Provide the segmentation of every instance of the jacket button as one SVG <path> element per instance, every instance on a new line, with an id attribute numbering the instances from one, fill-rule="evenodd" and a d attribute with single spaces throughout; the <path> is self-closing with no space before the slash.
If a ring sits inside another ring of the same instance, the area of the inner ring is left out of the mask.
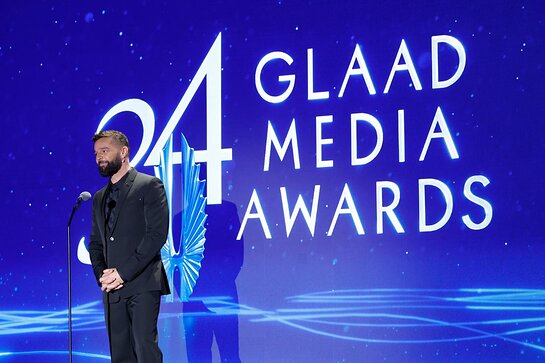
<path id="1" fill-rule="evenodd" d="M 112 237 L 114 236 L 110 237 L 110 241 L 114 242 L 112 241 L 114 241 L 114 237 Z"/>

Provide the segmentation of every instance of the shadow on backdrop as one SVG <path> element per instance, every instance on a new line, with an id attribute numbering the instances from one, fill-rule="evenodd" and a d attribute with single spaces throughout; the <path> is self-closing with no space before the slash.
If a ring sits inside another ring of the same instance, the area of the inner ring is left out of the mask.
<path id="1" fill-rule="evenodd" d="M 183 321 L 185 334 L 187 355 L 189 363 L 205 363 L 212 362 L 212 344 L 215 337 L 221 362 L 240 362 L 239 351 L 238 310 L 238 295 L 235 281 L 243 264 L 243 239 L 237 241 L 236 237 L 240 226 L 240 222 L 235 204 L 224 200 L 218 205 L 207 205 L 206 238 L 204 255 L 199 277 L 189 301 L 183 304 Z"/>

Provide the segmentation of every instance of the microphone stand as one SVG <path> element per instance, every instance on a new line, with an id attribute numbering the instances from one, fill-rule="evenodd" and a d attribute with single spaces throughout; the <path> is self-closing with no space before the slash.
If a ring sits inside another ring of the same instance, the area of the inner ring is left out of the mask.
<path id="1" fill-rule="evenodd" d="M 67 229 L 67 264 L 68 286 L 68 347 L 69 363 L 72 363 L 73 348 L 72 339 L 72 303 L 71 262 L 71 247 L 70 226 L 74 215 L 81 203 L 84 198 L 81 194 L 78 198 L 76 203 L 73 208 L 68 222 Z"/>

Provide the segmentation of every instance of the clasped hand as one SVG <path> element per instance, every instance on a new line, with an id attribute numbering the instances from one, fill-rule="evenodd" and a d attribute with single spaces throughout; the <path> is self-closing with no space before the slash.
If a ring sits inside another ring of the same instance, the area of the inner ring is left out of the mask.
<path id="1" fill-rule="evenodd" d="M 107 292 L 122 289 L 124 282 L 115 268 L 110 268 L 104 270 L 102 275 L 99 280 L 99 282 L 101 285 L 101 290 Z"/>

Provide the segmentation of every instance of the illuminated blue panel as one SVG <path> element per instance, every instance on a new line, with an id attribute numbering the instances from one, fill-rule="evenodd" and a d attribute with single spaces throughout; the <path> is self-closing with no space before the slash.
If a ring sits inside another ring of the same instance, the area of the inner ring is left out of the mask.
<path id="1" fill-rule="evenodd" d="M 98 128 L 120 129 L 130 137 L 132 165 L 145 174 L 158 174 L 167 185 L 172 221 L 164 256 L 174 294 L 164 299 L 159 320 L 159 340 L 166 362 L 199 361 L 204 353 L 245 362 L 537 362 L 545 360 L 543 282 L 545 199 L 543 96 L 545 92 L 545 8 L 540 0 L 517 2 L 401 2 L 385 4 L 356 1 L 334 2 L 150 2 L 112 3 L 4 2 L 0 16 L 0 117 L 2 123 L 0 197 L 0 362 L 58 362 L 68 357 L 66 222 L 78 195 L 85 190 L 93 194 L 108 182 L 97 174 L 90 138 Z M 83 203 L 72 221 L 74 361 L 107 361 L 109 353 L 100 292 L 91 270 L 86 247 L 91 226 L 91 203 Z"/>

